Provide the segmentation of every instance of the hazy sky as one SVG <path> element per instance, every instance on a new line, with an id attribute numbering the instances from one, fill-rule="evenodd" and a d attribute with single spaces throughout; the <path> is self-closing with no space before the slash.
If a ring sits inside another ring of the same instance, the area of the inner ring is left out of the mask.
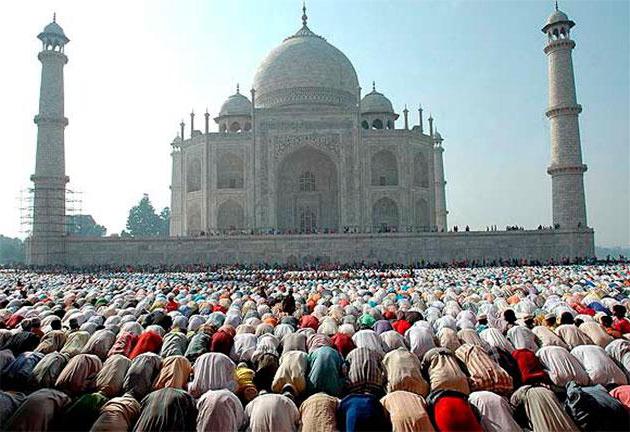
<path id="1" fill-rule="evenodd" d="M 91 214 L 112 233 L 124 228 L 129 208 L 147 192 L 157 208 L 170 205 L 170 144 L 178 129 L 178 124 L 193 108 L 200 113 L 208 107 L 213 117 L 239 81 L 242 89 L 249 89 L 257 66 L 271 49 L 300 28 L 301 0 L 148 1 L 21 0 L 0 2 L 3 61 L 0 70 L 0 122 L 3 134 L 0 161 L 0 234 L 19 235 L 19 190 L 29 187 L 35 163 L 36 127 L 32 117 L 37 113 L 41 66 L 36 56 L 41 47 L 36 37 L 57 11 L 57 20 L 71 40 L 65 51 L 70 60 L 65 69 L 66 133 L 66 159 L 71 188 L 82 191 L 83 212 Z M 484 229 L 488 225 L 520 224 L 529 227 L 551 223 L 551 181 L 546 171 L 549 161 L 549 124 L 544 114 L 547 101 L 546 55 L 542 52 L 546 39 L 540 29 L 554 8 L 551 0 L 530 1 L 308 0 L 309 27 L 343 51 L 354 64 L 363 88 L 369 90 L 373 79 L 399 112 L 408 104 L 415 125 L 419 101 L 436 118 L 436 125 L 444 137 L 449 224 Z M 572 33 L 577 45 L 574 55 L 578 100 L 584 107 L 580 120 L 584 161 L 589 167 L 585 177 L 589 224 L 594 227 L 598 245 L 630 245 L 630 118 L 629 105 L 630 1 L 560 1 L 560 6 L 577 24 Z"/>

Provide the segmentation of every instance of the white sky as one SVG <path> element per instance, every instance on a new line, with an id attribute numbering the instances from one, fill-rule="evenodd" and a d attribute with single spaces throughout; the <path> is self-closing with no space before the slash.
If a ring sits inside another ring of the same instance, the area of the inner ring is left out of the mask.
<path id="1" fill-rule="evenodd" d="M 83 212 L 91 214 L 112 233 L 124 228 L 129 208 L 148 192 L 157 210 L 170 204 L 170 146 L 182 117 L 187 123 L 191 108 L 200 113 L 208 107 L 213 117 L 237 83 L 249 90 L 256 67 L 265 54 L 300 27 L 300 0 L 193 1 L 141 0 L 132 1 L 25 0 L 1 2 L 3 59 L 0 69 L 0 124 L 4 133 L 0 162 L 0 234 L 19 235 L 19 191 L 30 186 L 29 179 L 34 170 L 36 133 L 33 117 L 37 112 L 41 66 L 36 57 L 41 46 L 36 36 L 57 12 L 58 21 L 71 41 L 65 49 L 70 61 L 65 69 L 66 100 L 66 162 L 71 188 L 82 191 Z M 449 223 L 484 229 L 489 224 L 534 226 L 551 223 L 550 181 L 545 171 L 549 161 L 548 122 L 544 116 L 547 96 L 545 38 L 539 29 L 553 7 L 550 1 L 463 1 L 309 0 L 309 27 L 343 51 L 353 63 L 365 90 L 373 79 L 399 112 L 408 103 L 413 125 L 417 120 L 415 108 L 420 100 L 444 136 Z M 629 1 L 560 1 L 577 25 L 573 34 L 577 44 L 574 57 L 579 101 L 585 108 L 580 119 L 585 162 L 590 166 L 585 178 L 590 225 L 595 227 L 597 245 L 630 245 L 629 74 Z"/>

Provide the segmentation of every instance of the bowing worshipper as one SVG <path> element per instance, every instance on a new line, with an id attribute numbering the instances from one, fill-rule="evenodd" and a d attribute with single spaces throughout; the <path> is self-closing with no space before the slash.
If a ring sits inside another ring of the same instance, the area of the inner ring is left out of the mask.
<path id="1" fill-rule="evenodd" d="M 482 432 L 483 430 L 476 412 L 473 409 L 467 399 L 467 395 L 456 391 L 448 390 L 438 390 L 431 393 L 427 399 L 428 409 L 433 425 L 437 431 L 470 432 Z"/>
<path id="2" fill-rule="evenodd" d="M 76 332 L 69 334 L 65 343 L 60 352 L 70 358 L 75 356 L 81 353 L 84 347 L 87 343 L 91 336 L 89 332 L 83 331 L 76 331 Z"/>
<path id="3" fill-rule="evenodd" d="M 312 395 L 302 402 L 299 409 L 301 421 L 300 428 L 301 432 L 337 432 L 337 410 L 340 402 L 337 398 L 322 392 Z"/>
<path id="4" fill-rule="evenodd" d="M 34 351 L 40 352 L 44 354 L 48 354 L 52 352 L 58 351 L 62 348 L 66 341 L 66 333 L 61 330 L 53 330 L 44 334 Z"/>
<path id="5" fill-rule="evenodd" d="M 31 352 L 40 344 L 40 337 L 29 331 L 22 329 L 9 334 L 0 350 L 10 350 L 16 358 L 18 356 L 24 352 Z"/>
<path id="6" fill-rule="evenodd" d="M 507 331 L 507 339 L 511 342 L 515 349 L 527 349 L 531 351 L 536 352 L 540 344 L 536 336 L 531 329 L 525 326 L 518 325 L 511 328 Z"/>
<path id="7" fill-rule="evenodd" d="M 28 395 L 3 426 L 3 429 L 9 431 L 22 431 L 26 432 L 37 431 L 47 431 L 53 428 L 55 420 L 58 420 L 65 407 L 69 405 L 71 401 L 70 397 L 61 391 L 50 389 L 40 389 Z"/>
<path id="8" fill-rule="evenodd" d="M 156 354 L 151 352 L 147 352 L 138 356 L 132 360 L 123 383 L 123 391 L 131 395 L 140 401 L 149 393 L 152 391 L 153 383 L 158 375 L 162 364 L 161 357 Z"/>
<path id="9" fill-rule="evenodd" d="M 602 325 L 595 321 L 588 321 L 583 323 L 579 326 L 579 330 L 585 334 L 597 345 L 605 349 L 608 344 L 614 340 L 614 338 L 606 332 Z"/>
<path id="10" fill-rule="evenodd" d="M 96 387 L 96 378 L 102 367 L 102 362 L 97 356 L 90 354 L 79 354 L 71 358 L 59 375 L 55 383 L 55 388 L 73 397 L 78 396 L 84 393 L 94 391 Z"/>
<path id="11" fill-rule="evenodd" d="M 624 385 L 628 383 L 624 373 L 606 353 L 604 349 L 597 345 L 583 345 L 575 347 L 570 354 L 578 360 L 586 372 L 592 385 L 600 384 L 605 385 L 609 385 L 613 384 L 620 385 Z"/>
<path id="12" fill-rule="evenodd" d="M 124 381 L 132 362 L 126 357 L 120 354 L 114 354 L 105 361 L 102 368 L 96 376 L 96 390 L 109 398 L 113 398 L 122 394 Z"/>
<path id="13" fill-rule="evenodd" d="M 573 317 L 570 312 L 564 312 L 561 316 L 561 324 L 555 329 L 555 333 L 572 349 L 580 345 L 586 345 L 593 344 L 593 341 L 575 325 Z"/>
<path id="14" fill-rule="evenodd" d="M 433 432 L 434 429 L 427 411 L 427 406 L 424 398 L 414 393 L 398 390 L 389 393 L 381 399 L 381 403 L 387 412 L 392 425 L 392 432 L 411 432 L 420 431 Z"/>
<path id="15" fill-rule="evenodd" d="M 396 313 L 396 319 L 397 320 L 393 321 L 392 326 L 399 334 L 404 335 L 409 328 L 411 327 L 411 323 L 405 318 L 406 315 L 404 311 L 400 310 Z"/>
<path id="16" fill-rule="evenodd" d="M 279 394 L 265 393 L 258 396 L 248 403 L 245 410 L 246 421 L 248 425 L 248 430 L 252 432 L 266 432 L 270 431 L 279 432 L 297 432 L 300 421 L 300 414 L 295 404 L 289 397 Z"/>
<path id="17" fill-rule="evenodd" d="M 547 346 L 539 349 L 536 354 L 548 375 L 552 383 L 560 387 L 564 387 L 569 381 L 574 381 L 580 385 L 588 385 L 590 381 L 589 377 L 580 362 L 565 349 L 557 346 Z"/>
<path id="18" fill-rule="evenodd" d="M 384 357 L 377 352 L 367 348 L 357 348 L 349 353 L 346 359 L 348 365 L 347 382 L 347 391 L 351 393 L 371 393 L 377 396 L 381 396 L 384 394 L 385 374 L 382 362 Z"/>
<path id="19" fill-rule="evenodd" d="M 330 347 L 324 346 L 308 354 L 307 360 L 308 364 L 307 381 L 307 389 L 310 394 L 321 392 L 337 397 L 341 396 L 345 385 L 345 380 L 343 370 L 344 361 L 338 351 Z"/>
<path id="20" fill-rule="evenodd" d="M 518 349 L 510 353 L 516 362 L 518 368 L 519 376 L 517 382 L 521 385 L 528 384 L 532 385 L 546 383 L 550 382 L 548 375 L 540 361 L 534 352 L 526 349 Z"/>
<path id="21" fill-rule="evenodd" d="M 435 347 L 435 342 L 433 332 L 430 326 L 430 324 L 424 321 L 417 321 L 405 334 L 405 339 L 410 351 L 417 355 L 419 358 L 423 358 L 426 352 Z"/>
<path id="22" fill-rule="evenodd" d="M 512 392 L 513 386 L 513 381 L 509 374 L 490 358 L 480 347 L 473 345 L 463 344 L 455 353 L 458 359 L 464 363 L 469 373 L 469 380 L 471 391 L 477 391 L 486 390 L 505 395 Z"/>
<path id="23" fill-rule="evenodd" d="M 475 326 L 476 333 L 480 333 L 485 330 L 489 328 L 488 322 L 488 318 L 487 314 L 483 313 L 482 313 L 477 316 L 477 322 Z"/>
<path id="24" fill-rule="evenodd" d="M 466 328 L 458 331 L 457 336 L 461 344 L 468 343 L 466 344 L 477 345 L 486 351 L 490 350 L 490 346 L 483 340 L 481 338 L 477 332 L 474 329 Z"/>
<path id="25" fill-rule="evenodd" d="M 613 327 L 613 318 L 607 315 L 604 315 L 600 317 L 600 321 L 603 328 L 606 333 L 614 339 L 622 338 L 623 334 L 618 330 Z"/>
<path id="26" fill-rule="evenodd" d="M 230 357 L 234 362 L 243 361 L 251 362 L 253 354 L 256 350 L 257 338 L 254 333 L 244 333 L 238 334 L 238 330 L 243 329 L 242 324 L 238 329 L 234 341 L 230 355 Z M 303 335 L 296 335 L 304 337 L 304 351 L 306 351 L 306 337 Z M 291 347 L 289 342 L 287 345 L 287 351 Z M 291 340 L 290 335 L 287 336 L 287 340 Z"/>
<path id="27" fill-rule="evenodd" d="M 26 397 L 25 393 L 17 392 L 8 392 L 0 391 L 0 429 L 17 409 L 24 401 Z"/>
<path id="28" fill-rule="evenodd" d="M 210 351 L 215 352 L 219 352 L 228 355 L 230 354 L 232 347 L 234 343 L 234 338 L 236 334 L 235 329 L 231 326 L 223 326 L 218 329 L 217 332 L 212 335 Z"/>
<path id="29" fill-rule="evenodd" d="M 334 347 L 336 348 L 343 358 L 347 357 L 347 356 L 352 350 L 356 348 L 356 346 L 351 336 L 343 333 L 337 333 L 331 337 L 331 341 Z"/>
<path id="30" fill-rule="evenodd" d="M 108 398 L 97 391 L 96 393 L 86 394 L 77 399 L 65 409 L 58 422 L 56 429 L 64 431 L 85 431 L 90 429 L 99 416 L 101 407 L 106 403 Z"/>
<path id="31" fill-rule="evenodd" d="M 235 393 L 243 403 L 244 405 L 257 396 L 258 390 L 254 383 L 254 377 L 255 373 L 254 370 L 250 369 L 246 363 L 240 362 L 235 370 L 236 388 Z"/>
<path id="32" fill-rule="evenodd" d="M 607 346 L 605 350 L 608 356 L 616 362 L 616 364 L 622 367 L 630 383 L 630 341 L 623 339 L 616 339 Z"/>
<path id="33" fill-rule="evenodd" d="M 559 346 L 568 350 L 570 349 L 568 344 L 567 344 L 555 333 L 549 328 L 545 326 L 535 326 L 532 330 L 540 342 L 540 347 L 549 346 Z"/>
<path id="34" fill-rule="evenodd" d="M 306 335 L 302 333 L 295 332 L 287 335 L 282 338 L 282 351 L 289 351 L 295 350 L 307 352 L 306 341 Z M 254 348 L 255 346 L 255 339 L 254 341 Z M 241 360 L 247 360 L 246 358 Z"/>
<path id="35" fill-rule="evenodd" d="M 132 360 L 138 356 L 145 353 L 153 353 L 158 354 L 162 346 L 162 336 L 154 331 L 147 330 L 139 336 L 138 340 L 130 354 L 129 357 Z"/>
<path id="36" fill-rule="evenodd" d="M 630 333 L 630 321 L 626 317 L 626 307 L 620 304 L 615 304 L 612 308 L 614 318 L 612 327 L 623 335 Z"/>
<path id="37" fill-rule="evenodd" d="M 10 363 L 3 368 L 0 372 L 0 378 L 2 378 L 2 387 L 7 390 L 23 391 L 28 390 L 28 386 L 30 383 L 33 372 L 37 364 L 43 359 L 44 355 L 41 353 L 29 351 L 20 354 Z"/>
<path id="38" fill-rule="evenodd" d="M 155 391 L 146 396 L 141 403 L 141 412 L 139 417 L 133 428 L 133 432 L 154 431 L 195 431 L 195 426 L 197 415 L 197 410 L 195 401 L 190 394 L 182 390 L 167 387 Z"/>
<path id="39" fill-rule="evenodd" d="M 510 341 L 506 337 L 498 328 L 490 327 L 479 334 L 480 338 L 488 344 L 491 348 L 495 348 L 500 349 L 506 352 L 512 352 L 514 348 Z M 510 329 L 517 326 L 516 323 L 510 327 Z"/>
<path id="40" fill-rule="evenodd" d="M 111 357 L 112 355 L 119 354 L 124 356 L 129 357 L 132 351 L 138 340 L 139 336 L 131 332 L 121 330 L 116 339 L 114 343 L 108 353 L 108 357 Z"/>
<path id="41" fill-rule="evenodd" d="M 271 388 L 274 393 L 280 393 L 286 384 L 291 384 L 295 389 L 297 397 L 306 391 L 306 378 L 308 365 L 307 354 L 301 351 L 289 351 L 282 354 L 279 362 L 279 366 L 275 374 Z"/>
<path id="42" fill-rule="evenodd" d="M 454 352 L 462 345 L 458 338 L 456 330 L 446 327 L 444 327 L 438 331 L 437 335 L 439 343 L 439 346 L 445 348 L 449 349 Z"/>
<path id="43" fill-rule="evenodd" d="M 529 385 L 525 385 L 517 389 L 511 397 L 510 402 L 515 408 L 515 417 L 520 420 L 522 426 L 535 432 L 557 432 L 580 431 L 568 414 L 564 410 L 562 406 L 552 391 L 544 387 L 534 387 Z"/>
<path id="44" fill-rule="evenodd" d="M 466 395 L 470 393 L 470 389 L 467 377 L 463 370 L 465 366 L 450 350 L 443 348 L 435 348 L 428 351 L 423 358 L 421 363 L 422 367 L 423 376 L 427 378 L 432 391 L 441 390 L 452 390 Z"/>
<path id="45" fill-rule="evenodd" d="M 102 362 L 106 360 L 108 352 L 113 345 L 116 339 L 116 335 L 112 331 L 105 329 L 101 329 L 92 334 L 90 338 L 82 349 L 82 353 L 89 354 L 93 354 L 99 357 Z"/>
<path id="46" fill-rule="evenodd" d="M 196 424 L 196 431 L 201 432 L 209 431 L 236 432 L 243 429 L 245 425 L 245 413 L 241 402 L 235 394 L 230 391 L 225 389 L 219 390 L 211 390 L 203 394 L 197 402 L 197 408 L 198 412 Z"/>
<path id="47" fill-rule="evenodd" d="M 227 389 L 231 391 L 236 390 L 235 371 L 235 364 L 229 357 L 221 353 L 206 353 L 199 357 L 193 365 L 193 378 L 188 386 L 188 390 L 193 397 L 197 399 L 204 393 L 209 390 Z"/>
<path id="48" fill-rule="evenodd" d="M 187 346 L 188 346 L 188 341 L 185 334 L 177 331 L 171 331 L 164 336 L 163 343 L 160 352 L 160 357 L 165 358 L 171 356 L 181 355 L 181 356 L 185 355 Z"/>
<path id="49" fill-rule="evenodd" d="M 610 395 L 620 401 L 626 408 L 630 413 L 630 385 L 623 385 L 616 387 L 610 391 Z"/>
<path id="50" fill-rule="evenodd" d="M 404 348 L 398 348 L 386 354 L 382 362 L 386 372 L 387 390 L 388 393 L 399 390 L 414 393 L 426 397 L 429 392 L 429 385 L 423 377 L 421 371 L 421 363 L 417 356 Z"/>
<path id="51" fill-rule="evenodd" d="M 374 351 L 381 355 L 385 355 L 385 351 L 381 340 L 379 336 L 376 332 L 371 329 L 361 329 L 352 336 L 352 340 L 354 344 L 357 348 L 366 348 Z"/>
<path id="52" fill-rule="evenodd" d="M 182 355 L 174 355 L 163 359 L 161 368 L 158 376 L 153 384 L 153 389 L 155 390 L 167 387 L 186 390 L 190 375 L 192 371 L 192 366 L 186 357 Z"/>
<path id="53" fill-rule="evenodd" d="M 7 349 L 5 350 L 0 350 L 0 371 L 2 371 L 7 365 L 11 363 L 15 360 L 15 356 L 13 354 L 11 350 Z"/>
<path id="54" fill-rule="evenodd" d="M 352 393 L 341 400 L 338 406 L 337 413 L 337 426 L 338 430 L 343 432 L 366 431 L 392 431 L 392 426 L 388 414 L 376 395 L 368 393 Z"/>
<path id="55" fill-rule="evenodd" d="M 630 413 L 619 400 L 611 396 L 605 388 L 601 385 L 582 387 L 572 382 L 567 385 L 566 392 L 567 396 L 564 405 L 565 410 L 582 430 L 593 431 L 613 431 L 626 432 L 630 423 Z"/>
<path id="56" fill-rule="evenodd" d="M 28 379 L 30 389 L 49 388 L 53 388 L 58 378 L 62 371 L 68 363 L 68 358 L 58 352 L 52 352 L 47 354 L 35 365 L 29 378 Z"/>
<path id="57" fill-rule="evenodd" d="M 254 364 L 255 375 L 254 376 L 254 383 L 257 389 L 260 390 L 271 391 L 271 387 L 273 382 L 273 378 L 279 366 L 279 357 L 276 353 L 268 352 L 263 352 L 259 354 L 255 352 L 252 357 L 252 361 Z"/>
<path id="58" fill-rule="evenodd" d="M 485 432 L 521 432 L 522 428 L 518 424 L 513 417 L 513 410 L 508 400 L 504 397 L 489 391 L 475 391 L 470 394 L 468 399 L 469 403 L 477 409 L 481 417 L 481 425 Z"/>
<path id="59" fill-rule="evenodd" d="M 209 352 L 211 341 L 211 336 L 203 331 L 197 331 L 191 338 L 186 351 L 185 355 L 190 362 L 193 363 L 202 355 Z"/>

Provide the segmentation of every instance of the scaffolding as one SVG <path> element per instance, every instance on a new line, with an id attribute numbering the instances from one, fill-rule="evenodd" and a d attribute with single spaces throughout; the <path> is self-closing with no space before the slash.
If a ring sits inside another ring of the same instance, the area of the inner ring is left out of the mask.
<path id="1" fill-rule="evenodd" d="M 45 236 L 53 232 L 67 234 L 74 216 L 82 215 L 82 192 L 67 188 L 43 188 L 39 187 L 38 193 L 42 194 L 46 209 L 43 210 L 42 216 L 47 219 L 46 226 L 41 228 L 39 232 Z M 35 187 L 21 189 L 18 199 L 19 203 L 20 221 L 20 234 L 24 237 L 31 237 L 34 230 L 35 208 Z M 64 200 L 63 205 L 57 205 L 59 200 Z"/>

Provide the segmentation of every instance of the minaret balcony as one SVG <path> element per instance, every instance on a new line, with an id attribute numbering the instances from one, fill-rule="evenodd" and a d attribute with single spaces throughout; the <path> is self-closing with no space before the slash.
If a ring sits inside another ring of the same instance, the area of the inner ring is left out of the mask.
<path id="1" fill-rule="evenodd" d="M 582 106 L 578 104 L 570 106 L 557 106 L 549 108 L 546 113 L 547 118 L 551 119 L 551 118 L 564 115 L 576 115 L 582 113 Z"/>

